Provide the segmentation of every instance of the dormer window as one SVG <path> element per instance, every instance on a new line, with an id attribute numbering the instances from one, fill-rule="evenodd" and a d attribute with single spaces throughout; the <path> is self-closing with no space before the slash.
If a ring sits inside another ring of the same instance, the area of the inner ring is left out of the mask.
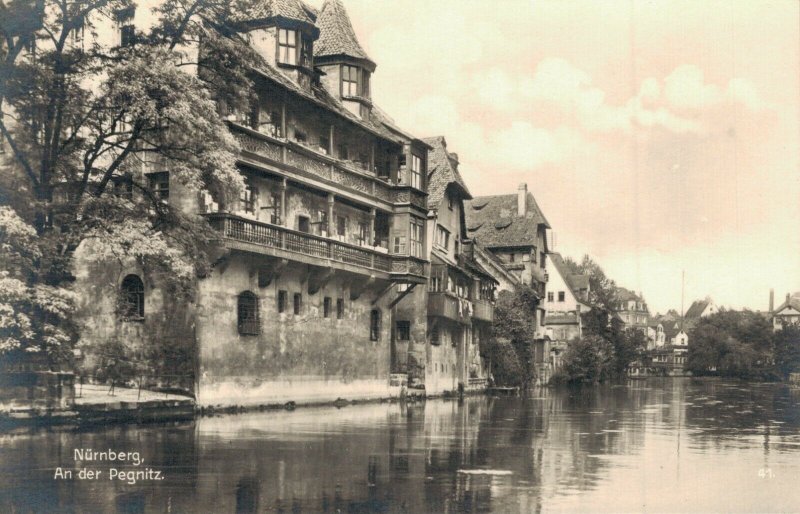
<path id="1" fill-rule="evenodd" d="M 294 65 L 297 64 L 298 45 L 297 30 L 279 29 L 278 40 L 278 63 Z"/>
<path id="2" fill-rule="evenodd" d="M 349 65 L 342 65 L 341 76 L 342 97 L 356 97 L 369 98 L 370 94 L 369 85 L 370 73 L 360 67 Z"/>

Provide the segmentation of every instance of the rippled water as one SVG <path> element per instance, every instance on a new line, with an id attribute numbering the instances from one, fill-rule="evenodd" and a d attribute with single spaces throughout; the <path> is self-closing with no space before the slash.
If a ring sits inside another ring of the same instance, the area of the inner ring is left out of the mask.
<path id="1" fill-rule="evenodd" d="M 221 416 L 178 425 L 54 431 L 0 436 L 0 512 L 452 512 L 647 511 L 748 512 L 800 511 L 800 394 L 780 385 L 673 379 L 656 379 L 580 390 L 543 390 L 528 398 L 470 398 L 463 401 L 434 400 L 414 405 L 378 404 Z M 140 452 L 144 462 L 138 467 L 119 463 L 74 461 L 74 448 Z M 128 482 L 107 479 L 111 468 L 122 470 L 162 470 L 165 480 Z M 104 471 L 98 480 L 53 479 L 56 467 L 67 469 L 84 467 Z"/>

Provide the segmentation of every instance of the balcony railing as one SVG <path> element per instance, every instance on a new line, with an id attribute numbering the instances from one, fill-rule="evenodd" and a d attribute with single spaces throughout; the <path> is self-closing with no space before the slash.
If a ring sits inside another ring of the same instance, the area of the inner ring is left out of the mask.
<path id="1" fill-rule="evenodd" d="M 283 250 L 303 255 L 386 272 L 393 272 L 394 260 L 392 256 L 373 250 L 286 228 L 281 226 L 263 223 L 226 213 L 206 214 L 211 225 L 227 238 L 242 242 L 251 243 L 267 249 Z"/>
<path id="2" fill-rule="evenodd" d="M 348 161 L 339 160 L 296 142 L 278 138 L 258 132 L 231 122 L 230 128 L 240 144 L 242 149 L 257 160 L 270 164 L 279 164 L 293 168 L 311 176 L 390 203 L 409 203 L 421 209 L 426 209 L 426 194 L 407 185 L 395 185 Z"/>
<path id="3" fill-rule="evenodd" d="M 428 297 L 428 315 L 441 317 L 462 323 L 468 323 L 473 313 L 473 306 L 472 302 L 466 299 L 455 296 L 449 293 L 441 292 L 429 292 Z"/>
<path id="4" fill-rule="evenodd" d="M 494 319 L 494 305 L 490 301 L 486 300 L 477 300 L 473 302 L 474 313 L 473 311 L 473 318 L 483 321 L 492 323 Z"/>

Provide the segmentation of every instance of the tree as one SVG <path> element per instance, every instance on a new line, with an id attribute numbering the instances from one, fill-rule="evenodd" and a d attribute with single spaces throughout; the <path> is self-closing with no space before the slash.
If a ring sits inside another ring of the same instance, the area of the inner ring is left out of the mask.
<path id="1" fill-rule="evenodd" d="M 91 240 L 95 259 L 137 260 L 170 276 L 174 294 L 191 294 L 194 277 L 207 271 L 206 248 L 215 235 L 204 222 L 166 205 L 141 173 L 152 161 L 187 188 L 212 194 L 222 205 L 236 198 L 245 184 L 234 163 L 239 147 L 217 110 L 220 101 L 232 109 L 247 109 L 250 98 L 249 71 L 259 58 L 226 27 L 248 8 L 246 1 L 170 0 L 155 11 L 157 21 L 149 33 L 137 33 L 133 45 L 108 48 L 89 36 L 103 32 L 93 21 L 112 18 L 135 7 L 131 0 L 18 0 L 0 5 L 0 136 L 9 156 L 0 163 L 0 202 L 7 205 L 0 220 L 4 240 L 2 259 L 7 262 L 27 255 L 25 263 L 4 274 L 0 355 L 17 350 L 46 352 L 55 362 L 65 355 L 55 347 L 68 347 L 76 336 L 54 328 L 69 316 L 68 299 L 72 252 L 81 244 Z M 191 52 L 202 38 L 202 51 Z"/>
<path id="2" fill-rule="evenodd" d="M 772 375 L 774 358 L 773 349 L 773 332 L 769 321 L 759 314 L 749 311 L 722 311 L 700 319 L 695 327 L 688 333 L 691 343 L 688 350 L 686 368 L 695 375 L 712 374 L 740 377 L 767 377 Z"/>
<path id="3" fill-rule="evenodd" d="M 495 309 L 495 317 L 493 328 L 495 342 L 490 352 L 493 365 L 500 366 L 505 362 L 512 366 L 519 366 L 521 374 L 512 369 L 503 371 L 498 369 L 494 371 L 495 376 L 521 376 L 518 383 L 507 385 L 529 386 L 535 377 L 534 354 L 534 347 L 536 336 L 536 310 L 539 300 L 535 292 L 530 286 L 520 285 L 514 292 L 500 291 Z M 506 353 L 506 345 L 500 341 L 507 341 L 515 351 L 517 365 L 511 364 L 513 360 L 508 356 L 498 357 L 498 354 Z"/>
<path id="4" fill-rule="evenodd" d="M 589 383 L 598 383 L 611 377 L 613 366 L 613 349 L 604 338 L 597 336 L 588 336 L 571 341 L 563 357 L 562 365 L 552 378 L 553 383 L 566 383 L 570 384 Z"/>
<path id="5" fill-rule="evenodd" d="M 775 333 L 774 341 L 775 349 L 775 369 L 782 378 L 788 377 L 789 373 L 796 372 L 800 372 L 800 326 L 787 326 Z"/>

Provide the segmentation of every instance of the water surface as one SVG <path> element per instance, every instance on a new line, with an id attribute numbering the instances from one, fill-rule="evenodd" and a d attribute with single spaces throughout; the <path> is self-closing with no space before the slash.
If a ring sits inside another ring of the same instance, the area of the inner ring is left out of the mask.
<path id="1" fill-rule="evenodd" d="M 0 435 L 0 512 L 600 512 L 646 511 L 653 512 L 731 512 L 798 511 L 800 503 L 800 395 L 782 385 L 678 379 L 653 379 L 580 390 L 542 390 L 527 398 L 469 398 L 463 401 L 435 400 L 411 405 L 381 404 L 275 411 L 208 418 L 181 424 L 62 430 Z M 75 448 L 139 452 L 144 463 L 75 461 Z M 128 481 L 107 478 L 112 467 L 120 471 L 161 470 L 164 479 Z M 98 479 L 54 479 L 55 468 L 103 470 Z"/>

